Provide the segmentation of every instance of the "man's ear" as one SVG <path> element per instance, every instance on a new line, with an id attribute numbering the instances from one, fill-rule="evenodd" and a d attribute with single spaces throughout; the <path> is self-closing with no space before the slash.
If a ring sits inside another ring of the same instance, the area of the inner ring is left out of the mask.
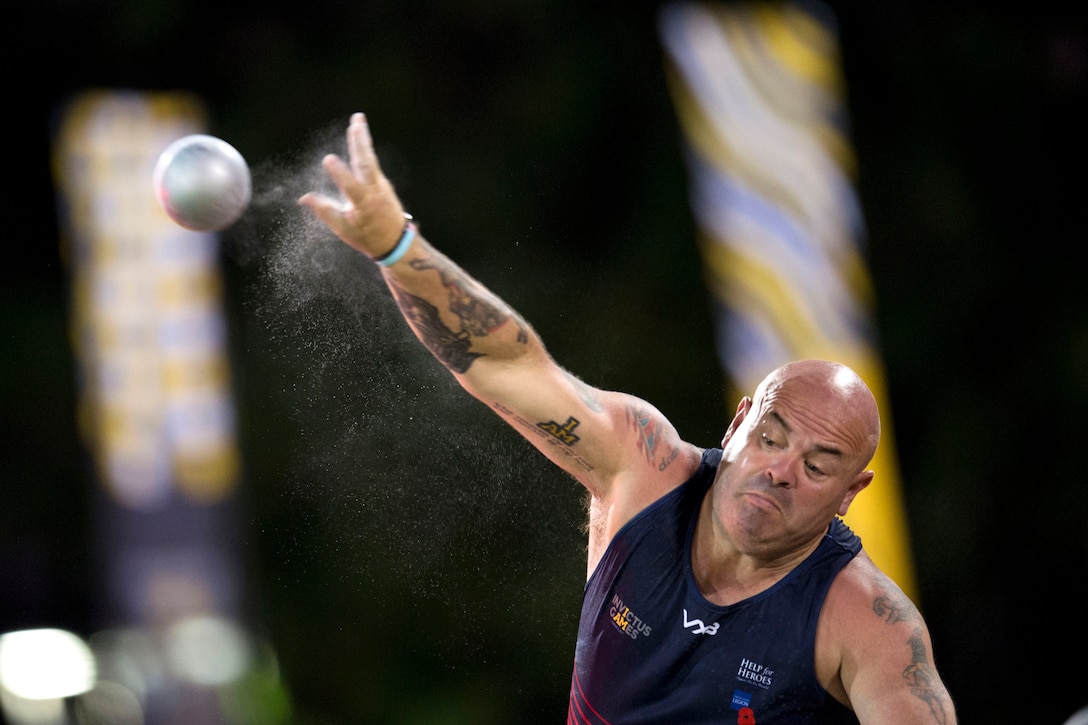
<path id="1" fill-rule="evenodd" d="M 837 512 L 840 517 L 845 516 L 850 505 L 858 493 L 869 485 L 873 480 L 875 473 L 870 469 L 859 474 L 851 484 L 844 497 Z"/>
<path id="2" fill-rule="evenodd" d="M 728 427 L 721 442 L 721 447 L 724 448 L 740 426 L 752 406 L 752 400 L 750 396 L 746 396 L 741 399 L 738 405 L 735 415 Z"/>

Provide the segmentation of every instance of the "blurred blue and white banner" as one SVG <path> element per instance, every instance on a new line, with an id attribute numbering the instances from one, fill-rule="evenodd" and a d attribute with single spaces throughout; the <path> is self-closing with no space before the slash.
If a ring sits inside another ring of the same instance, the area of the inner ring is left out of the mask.
<path id="1" fill-rule="evenodd" d="M 184 230 L 169 219 L 155 198 L 152 179 L 159 153 L 179 137 L 205 131 L 204 105 L 188 94 L 93 91 L 77 96 L 61 110 L 54 136 L 53 158 L 64 253 L 71 279 L 71 332 L 79 379 L 79 427 L 93 467 L 96 494 L 91 517 L 98 568 L 93 583 L 101 593 L 95 620 L 103 628 L 89 637 L 100 679 L 94 690 L 79 699 L 92 721 L 213 724 L 223 722 L 221 688 L 238 679 L 250 666 L 253 650 L 245 627 L 245 576 L 240 555 L 238 496 L 240 469 L 231 386 L 218 236 Z M 111 711 L 104 703 L 124 700 L 126 712 Z"/>
<path id="2" fill-rule="evenodd" d="M 719 357 L 735 395 L 752 390 L 764 375 L 786 361 L 801 358 L 829 358 L 852 366 L 868 382 L 880 402 L 885 435 L 873 465 L 876 481 L 854 501 L 846 520 L 863 539 L 868 553 L 913 597 L 914 574 L 897 466 L 891 414 L 873 319 L 875 297 L 864 256 L 865 227 L 853 181 L 855 162 L 849 131 L 835 20 L 822 4 L 763 3 L 679 3 L 664 7 L 658 20 L 673 99 L 685 137 L 691 200 L 707 282 L 716 305 L 716 337 Z"/>

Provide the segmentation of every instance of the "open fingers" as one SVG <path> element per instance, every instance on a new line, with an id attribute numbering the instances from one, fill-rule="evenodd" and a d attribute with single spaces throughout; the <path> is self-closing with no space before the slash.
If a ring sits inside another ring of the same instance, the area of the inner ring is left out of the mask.
<path id="1" fill-rule="evenodd" d="M 350 167 L 354 176 L 364 183 L 369 183 L 368 175 L 365 166 L 365 154 L 364 150 L 365 140 L 360 138 L 361 133 L 365 133 L 365 119 L 361 113 L 353 113 L 346 132 L 346 138 L 348 150 Z"/>
<path id="2" fill-rule="evenodd" d="M 365 185 L 371 185 L 378 181 L 381 173 L 379 164 L 373 149 L 372 139 L 365 115 L 361 113 L 356 113 L 352 115 L 347 134 L 350 163 L 353 174 Z"/>
<path id="3" fill-rule="evenodd" d="M 323 158 L 322 164 L 326 171 L 337 186 L 341 194 L 347 202 L 355 206 L 360 206 L 366 194 L 364 186 L 356 174 L 337 156 L 332 153 Z"/>
<path id="4" fill-rule="evenodd" d="M 398 200 L 389 183 L 382 174 L 373 147 L 365 115 L 356 112 L 351 118 L 347 132 L 348 156 L 346 160 L 335 154 L 328 154 L 321 161 L 322 166 L 339 191 L 339 198 L 315 192 L 307 193 L 298 202 L 306 207 L 332 231 L 350 246 L 370 254 L 368 248 L 371 244 L 386 245 L 389 237 L 402 229 L 404 215 Z"/>
<path id="5" fill-rule="evenodd" d="M 313 192 L 305 193 L 297 202 L 308 208 L 335 233 L 340 234 L 342 230 L 341 205 L 336 201 L 324 195 Z"/>

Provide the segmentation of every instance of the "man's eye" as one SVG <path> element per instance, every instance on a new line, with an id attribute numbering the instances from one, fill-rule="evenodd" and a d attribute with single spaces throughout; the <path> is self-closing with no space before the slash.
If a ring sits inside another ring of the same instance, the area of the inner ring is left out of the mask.
<path id="1" fill-rule="evenodd" d="M 774 447 L 777 445 L 776 441 L 765 434 L 762 434 L 762 440 L 763 444 L 768 447 Z"/>

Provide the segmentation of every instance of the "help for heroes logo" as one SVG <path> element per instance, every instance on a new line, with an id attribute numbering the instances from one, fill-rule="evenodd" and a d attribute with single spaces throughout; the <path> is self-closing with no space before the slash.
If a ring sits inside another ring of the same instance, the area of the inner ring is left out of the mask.
<path id="1" fill-rule="evenodd" d="M 737 674 L 737 679 L 764 689 L 771 687 L 774 672 L 773 670 L 757 663 L 746 658 L 742 658 L 740 664 Z"/>

